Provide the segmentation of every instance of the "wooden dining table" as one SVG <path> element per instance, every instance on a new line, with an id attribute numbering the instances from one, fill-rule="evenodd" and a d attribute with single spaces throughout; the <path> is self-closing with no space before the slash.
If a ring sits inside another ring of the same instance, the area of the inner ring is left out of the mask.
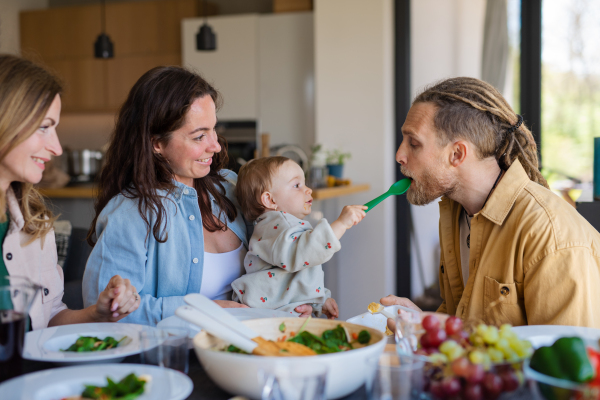
<path id="1" fill-rule="evenodd" d="M 237 394 L 226 392 L 217 386 L 206 373 L 199 361 L 193 349 L 189 350 L 189 370 L 188 375 L 192 380 L 194 387 L 190 396 L 186 400 L 229 400 Z M 61 368 L 54 363 L 28 360 L 23 360 L 23 373 L 30 373 L 52 368 Z M 364 385 L 356 391 L 348 396 L 344 397 L 343 400 L 368 400 Z M 140 364 L 140 355 L 134 355 L 125 358 L 121 363 L 127 363 Z"/>

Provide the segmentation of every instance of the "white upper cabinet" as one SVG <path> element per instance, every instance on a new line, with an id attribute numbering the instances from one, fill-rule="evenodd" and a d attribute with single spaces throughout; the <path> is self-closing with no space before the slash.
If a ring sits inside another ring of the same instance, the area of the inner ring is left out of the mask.
<path id="1" fill-rule="evenodd" d="M 314 40 L 312 12 L 229 16 L 207 18 L 217 37 L 217 51 L 196 51 L 195 35 L 204 22 L 203 18 L 184 19 L 182 25 L 182 54 L 183 66 L 197 70 L 223 94 L 224 104 L 218 115 L 219 120 L 257 120 L 259 131 L 271 134 L 271 145 L 290 144 L 298 145 L 307 151 L 314 142 Z"/>
<path id="2" fill-rule="evenodd" d="M 308 152 L 314 141 L 315 122 L 314 117 L 314 53 L 313 12 L 302 12 L 264 15 L 260 17 L 259 30 L 259 126 L 261 131 L 271 133 L 271 145 L 288 144 L 296 144 Z"/>
<path id="3" fill-rule="evenodd" d="M 198 72 L 223 95 L 224 103 L 218 114 L 219 119 L 226 120 L 258 120 L 258 13 L 240 16 L 209 17 L 208 22 L 216 35 L 217 49 L 213 51 L 196 51 L 196 35 L 200 27 L 204 22 L 203 18 L 184 19 L 182 23 L 182 57 L 183 65 Z"/>

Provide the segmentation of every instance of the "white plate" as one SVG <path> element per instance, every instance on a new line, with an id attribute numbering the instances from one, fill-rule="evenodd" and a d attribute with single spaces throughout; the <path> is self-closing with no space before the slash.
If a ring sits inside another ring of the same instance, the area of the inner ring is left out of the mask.
<path id="1" fill-rule="evenodd" d="M 23 354 L 24 358 L 32 360 L 59 363 L 70 365 L 90 363 L 118 362 L 128 356 L 137 354 L 141 351 L 139 339 L 139 333 L 143 330 L 152 330 L 156 328 L 143 325 L 120 323 L 86 323 L 60 326 L 37 330 L 26 333 Z M 127 337 L 117 348 L 95 352 L 64 352 L 60 349 L 65 349 L 72 345 L 80 336 L 94 336 L 102 339 L 111 336 L 118 340 Z"/>
<path id="2" fill-rule="evenodd" d="M 557 338 L 564 337 L 575 336 L 580 337 L 585 340 L 587 344 L 595 344 L 595 347 L 598 348 L 598 341 L 600 338 L 600 329 L 581 327 L 554 325 L 531 325 L 527 326 L 523 326 L 513 327 L 513 331 L 522 339 L 529 340 L 535 348 L 552 345 Z"/>
<path id="3" fill-rule="evenodd" d="M 118 381 L 132 372 L 138 377 L 143 374 L 152 376 L 152 380 L 146 387 L 145 392 L 136 400 L 182 400 L 189 396 L 193 389 L 193 383 L 188 376 L 180 372 L 149 365 L 129 364 L 104 364 L 102 365 L 94 365 L 76 366 L 51 369 L 28 374 L 12 379 L 0 384 L 0 391 L 3 399 L 20 400 L 55 400 L 70 396 L 75 396 L 81 394 L 87 384 L 103 386 L 107 384 L 106 377 L 110 377 L 113 381 Z"/>
<path id="4" fill-rule="evenodd" d="M 291 315 L 282 311 L 254 308 L 228 308 L 227 311 L 241 321 L 252 319 L 267 318 L 273 318 L 290 317 Z M 186 327 L 189 329 L 189 338 L 192 339 L 197 333 L 201 331 L 200 327 L 183 320 L 175 315 L 161 320 L 156 326 L 161 329 L 179 327 L 177 328 Z"/>

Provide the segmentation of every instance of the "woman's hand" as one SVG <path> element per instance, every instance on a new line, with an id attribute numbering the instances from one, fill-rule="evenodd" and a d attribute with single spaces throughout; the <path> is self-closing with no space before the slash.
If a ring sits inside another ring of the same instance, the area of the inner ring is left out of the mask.
<path id="1" fill-rule="evenodd" d="M 389 295 L 380 299 L 380 303 L 384 306 L 400 305 L 409 308 L 413 309 L 417 311 L 422 312 L 422 310 L 418 307 L 410 300 L 406 298 L 403 298 L 392 295 Z M 388 327 L 392 332 L 396 332 L 396 325 L 394 319 L 388 319 L 387 322 Z"/>
<path id="2" fill-rule="evenodd" d="M 249 306 L 234 301 L 224 300 L 214 300 L 215 304 L 216 303 L 223 308 L 249 308 Z"/>
<path id="3" fill-rule="evenodd" d="M 326 315 L 328 319 L 335 319 L 339 317 L 339 313 L 338 306 L 336 302 L 333 298 L 328 298 L 325 302 L 322 308 L 322 312 Z"/>
<path id="4" fill-rule="evenodd" d="M 306 318 L 312 315 L 313 309 L 311 305 L 309 304 L 305 304 L 297 307 L 293 310 L 300 314 L 299 317 L 302 318 Z"/>
<path id="5" fill-rule="evenodd" d="M 96 310 L 97 320 L 107 322 L 115 322 L 125 317 L 137 309 L 140 304 L 140 297 L 135 287 L 130 283 L 129 279 L 123 279 L 118 274 L 111 278 L 104 291 L 101 292 L 95 306 Z"/>

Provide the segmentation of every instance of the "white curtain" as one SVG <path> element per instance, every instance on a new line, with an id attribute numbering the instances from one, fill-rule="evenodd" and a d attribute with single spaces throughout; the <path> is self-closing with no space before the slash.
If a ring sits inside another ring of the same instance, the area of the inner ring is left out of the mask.
<path id="1" fill-rule="evenodd" d="M 509 57 L 509 44 L 507 18 L 507 0 L 487 0 L 484 31 L 484 37 L 482 57 L 482 79 L 491 84 L 501 92 L 504 91 L 507 72 L 507 68 Z"/>

